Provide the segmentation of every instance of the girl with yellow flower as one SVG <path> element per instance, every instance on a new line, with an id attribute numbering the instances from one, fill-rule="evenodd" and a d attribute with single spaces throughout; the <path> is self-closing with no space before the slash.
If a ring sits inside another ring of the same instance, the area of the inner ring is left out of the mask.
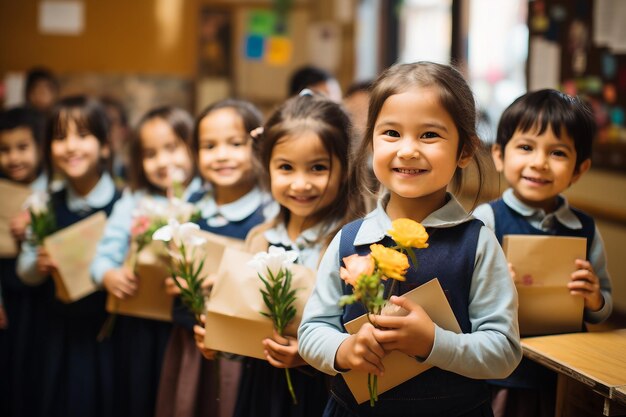
<path id="1" fill-rule="evenodd" d="M 396 350 L 433 367 L 419 375 L 385 392 L 379 393 L 374 412 L 381 416 L 491 416 L 489 392 L 483 379 L 502 378 L 509 374 L 522 359 L 517 325 L 516 294 L 503 253 L 492 233 L 467 213 L 447 189 L 449 185 L 474 158 L 479 142 L 475 128 L 475 107 L 471 90 L 458 71 L 449 66 L 422 62 L 393 66 L 379 77 L 372 88 L 367 132 L 358 155 L 364 156 L 358 166 L 367 167 L 366 156 L 372 154 L 374 172 L 387 192 L 374 211 L 363 218 L 344 226 L 329 246 L 320 265 L 315 290 L 307 304 L 299 331 L 300 354 L 309 363 L 324 372 L 335 375 L 352 370 L 364 371 L 384 379 L 385 371 L 382 360 L 389 352 Z M 370 320 L 354 335 L 347 334 L 343 324 L 372 310 L 367 300 L 387 297 L 392 292 L 400 295 L 435 278 L 439 280 L 462 330 L 461 335 L 442 329 L 433 322 L 422 307 L 400 296 L 390 296 L 390 302 L 409 311 L 407 316 L 371 315 Z M 334 377 L 324 416 L 372 415 L 370 404 L 357 404 L 342 376 Z M 378 273 L 382 281 L 371 280 Z M 374 268 L 367 258 L 374 258 Z"/>

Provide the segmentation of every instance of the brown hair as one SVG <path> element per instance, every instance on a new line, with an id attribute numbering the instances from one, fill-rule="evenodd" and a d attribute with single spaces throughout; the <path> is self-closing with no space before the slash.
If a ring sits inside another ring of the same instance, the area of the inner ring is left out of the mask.
<path id="1" fill-rule="evenodd" d="M 372 150 L 373 133 L 376 121 L 384 103 L 390 96 L 401 93 L 415 87 L 433 87 L 437 89 L 441 105 L 445 108 L 455 123 L 459 136 L 459 143 L 456 156 L 460 157 L 462 153 L 466 155 L 471 155 L 477 167 L 479 186 L 474 202 L 474 207 L 479 199 L 484 180 L 484 168 L 479 153 L 483 152 L 476 128 L 477 113 L 473 93 L 464 78 L 456 69 L 451 66 L 422 61 L 414 63 L 394 65 L 383 72 L 374 83 L 371 90 L 366 132 L 356 156 L 354 176 L 358 178 L 357 182 L 363 188 L 362 193 L 372 193 L 373 190 L 367 189 L 367 162 Z M 456 169 L 453 181 L 453 192 L 458 192 L 461 187 L 463 178 L 461 169 Z"/>
<path id="2" fill-rule="evenodd" d="M 318 214 L 324 219 L 325 225 L 322 235 L 327 235 L 330 239 L 338 230 L 344 224 L 363 214 L 364 207 L 362 198 L 357 188 L 353 178 L 348 175 L 350 171 L 350 160 L 351 126 L 349 117 L 339 104 L 333 102 L 321 96 L 306 94 L 289 99 L 275 111 L 265 124 L 263 133 L 257 137 L 254 143 L 254 151 L 257 162 L 261 165 L 264 178 L 265 185 L 270 185 L 269 166 L 273 148 L 280 139 L 289 136 L 296 136 L 306 131 L 314 132 L 320 139 L 329 155 L 336 156 L 340 163 L 339 167 L 330 166 L 330 169 L 341 169 L 341 182 L 335 201 Z M 281 207 L 280 219 L 287 222 L 289 214 L 285 207 Z M 335 231 L 329 229 L 334 225 L 338 226 Z"/>
<path id="3" fill-rule="evenodd" d="M 195 159 L 192 152 L 192 138 L 193 120 L 189 113 L 183 109 L 171 106 L 162 106 L 149 111 L 142 117 L 137 126 L 134 133 L 130 137 L 130 166 L 129 185 L 132 190 L 145 189 L 153 191 L 158 191 L 147 179 L 143 166 L 143 152 L 140 134 L 141 129 L 146 122 L 155 119 L 162 119 L 170 126 L 177 137 L 186 148 L 192 161 L 194 168 L 193 176 L 195 173 Z"/>

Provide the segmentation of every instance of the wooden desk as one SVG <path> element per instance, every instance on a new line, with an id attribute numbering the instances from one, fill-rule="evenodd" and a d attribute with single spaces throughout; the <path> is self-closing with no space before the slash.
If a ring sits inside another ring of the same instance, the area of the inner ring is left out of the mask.
<path id="1" fill-rule="evenodd" d="M 573 408 L 589 410 L 591 408 L 595 409 L 594 414 L 607 416 L 626 415 L 626 408 L 613 399 L 618 388 L 626 385 L 626 329 L 613 330 L 615 331 L 579 333 L 528 338 L 521 339 L 525 356 L 557 372 L 558 376 L 556 406 L 556 417 L 574 415 L 591 415 L 586 413 L 578 414 Z M 598 401 L 584 397 L 585 404 L 571 405 L 572 401 L 576 403 L 584 392 L 588 393 L 595 392 Z"/>
<path id="2" fill-rule="evenodd" d="M 612 393 L 612 398 L 617 402 L 624 406 L 626 406 L 626 385 L 623 386 L 614 388 L 613 392 Z"/>

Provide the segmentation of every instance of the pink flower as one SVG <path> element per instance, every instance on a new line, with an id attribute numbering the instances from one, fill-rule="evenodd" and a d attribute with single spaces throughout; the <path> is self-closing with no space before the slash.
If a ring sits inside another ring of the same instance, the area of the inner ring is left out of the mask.
<path id="1" fill-rule="evenodd" d="M 348 284 L 354 287 L 359 279 L 362 275 L 370 275 L 374 272 L 375 264 L 373 259 L 369 254 L 365 256 L 361 256 L 354 254 L 343 259 L 345 266 L 340 268 L 340 277 Z"/>
<path id="2" fill-rule="evenodd" d="M 131 228 L 131 235 L 133 236 L 137 236 L 142 234 L 146 232 L 150 226 L 150 221 L 148 217 L 146 216 L 139 216 L 134 219 L 133 224 Z"/>

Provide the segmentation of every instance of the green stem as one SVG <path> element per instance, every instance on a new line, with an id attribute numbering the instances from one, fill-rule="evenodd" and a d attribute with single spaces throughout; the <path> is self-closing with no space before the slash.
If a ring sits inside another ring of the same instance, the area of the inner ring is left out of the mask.
<path id="1" fill-rule="evenodd" d="M 288 388 L 294 405 L 297 405 L 297 400 L 294 389 L 292 383 L 289 368 L 285 368 L 285 371 Z"/>

